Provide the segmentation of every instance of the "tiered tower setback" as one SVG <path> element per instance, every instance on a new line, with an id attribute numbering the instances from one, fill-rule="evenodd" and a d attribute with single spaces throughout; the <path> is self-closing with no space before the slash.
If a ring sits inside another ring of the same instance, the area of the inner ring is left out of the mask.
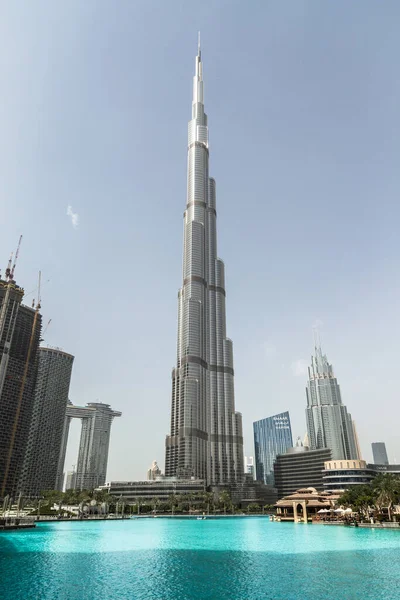
<path id="1" fill-rule="evenodd" d="M 309 374 L 309 379 L 306 391 L 307 403 L 306 414 L 307 426 L 311 449 L 330 448 L 332 452 L 332 459 L 358 459 L 359 455 L 354 434 L 353 423 L 351 417 L 342 401 L 340 387 L 334 374 L 332 365 L 328 363 L 327 355 L 323 355 L 320 345 L 316 343 L 315 354 L 311 360 L 311 366 L 308 370 Z"/>
<path id="2" fill-rule="evenodd" d="M 206 480 L 209 485 L 225 484 L 237 481 L 243 477 L 243 443 L 241 414 L 235 411 L 233 355 L 232 341 L 226 336 L 225 302 L 226 298 L 224 264 L 217 254 L 216 207 L 216 189 L 215 180 L 209 177 L 209 145 L 207 116 L 204 111 L 204 95 L 203 68 L 199 43 L 193 85 L 192 118 L 189 122 L 188 135 L 187 201 L 184 216 L 183 267 L 183 282 L 178 294 L 178 320 L 177 363 L 172 372 L 171 430 L 166 440 L 166 476 L 192 476 Z"/>

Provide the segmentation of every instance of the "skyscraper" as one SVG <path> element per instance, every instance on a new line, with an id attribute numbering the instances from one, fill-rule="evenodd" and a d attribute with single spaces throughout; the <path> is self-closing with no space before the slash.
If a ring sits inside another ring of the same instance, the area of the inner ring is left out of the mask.
<path id="1" fill-rule="evenodd" d="M 73 361 L 73 356 L 57 348 L 41 347 L 39 351 L 38 374 L 35 389 L 35 396 L 32 417 L 22 473 L 19 488 L 25 495 L 36 496 L 44 490 L 51 490 L 56 489 L 59 457 L 60 453 Z"/>
<path id="2" fill-rule="evenodd" d="M 66 477 L 65 490 L 75 490 L 76 488 L 76 471 L 74 470 L 72 471 L 68 471 Z"/>
<path id="3" fill-rule="evenodd" d="M 386 447 L 384 442 L 376 442 L 371 444 L 372 448 L 374 464 L 387 465 L 389 465 L 389 462 L 387 454 Z"/>
<path id="4" fill-rule="evenodd" d="M 112 420 L 116 417 L 120 417 L 122 413 L 114 410 L 107 404 L 97 402 L 88 404 L 84 407 L 76 406 L 69 402 L 66 409 L 61 446 L 59 455 L 57 480 L 56 485 L 57 489 L 62 490 L 64 479 L 64 465 L 71 418 L 79 418 L 82 422 L 82 426 L 76 472 L 75 489 L 91 489 L 105 483 L 107 470 L 109 446 Z"/>
<path id="5" fill-rule="evenodd" d="M 293 446 L 291 426 L 289 413 L 287 411 L 270 417 L 262 419 L 253 423 L 256 470 L 256 479 L 270 485 L 274 485 L 274 462 L 278 454 L 284 454 L 287 450 Z"/>
<path id="6" fill-rule="evenodd" d="M 254 457 L 252 456 L 245 456 L 244 461 L 244 465 L 245 473 L 251 475 L 254 480 L 255 477 L 255 472 Z"/>
<path id="7" fill-rule="evenodd" d="M 243 477 L 243 443 L 241 414 L 235 412 L 233 354 L 232 342 L 226 335 L 224 262 L 217 256 L 216 207 L 216 191 L 215 180 L 209 177 L 209 150 L 207 117 L 204 111 L 203 80 L 203 69 L 199 43 L 193 86 L 192 118 L 188 124 L 188 158 L 187 201 L 184 216 L 183 268 L 183 282 L 178 294 L 178 317 L 177 362 L 172 374 L 171 430 L 166 440 L 166 464 L 165 471 L 167 476 L 194 476 L 206 480 L 208 484 L 227 484 Z"/>
<path id="8" fill-rule="evenodd" d="M 6 274 L 6 280 L 0 279 L 0 498 L 9 495 L 15 496 L 23 463 L 29 430 L 34 398 L 34 389 L 37 372 L 37 352 L 39 345 L 41 326 L 41 316 L 38 311 L 20 304 L 25 291 L 14 282 L 13 275 Z"/>
<path id="9" fill-rule="evenodd" d="M 155 480 L 160 477 L 162 476 L 161 471 L 159 467 L 158 466 L 157 461 L 153 461 L 151 467 L 148 469 L 147 474 L 147 480 Z"/>
<path id="10" fill-rule="evenodd" d="M 311 359 L 311 366 L 308 370 L 309 379 L 306 391 L 307 404 L 306 413 L 307 426 L 310 443 L 310 449 L 330 448 L 332 452 L 332 459 L 358 459 L 358 455 L 351 416 L 346 407 L 342 402 L 340 388 L 333 371 L 332 365 L 328 363 L 327 356 L 323 355 L 320 345 L 316 343 L 315 354 Z"/>
<path id="11" fill-rule="evenodd" d="M 357 456 L 355 457 L 359 460 L 362 460 L 362 453 L 360 444 L 358 436 L 356 424 L 354 420 L 352 420 L 352 426 L 354 439 L 356 451 Z"/>

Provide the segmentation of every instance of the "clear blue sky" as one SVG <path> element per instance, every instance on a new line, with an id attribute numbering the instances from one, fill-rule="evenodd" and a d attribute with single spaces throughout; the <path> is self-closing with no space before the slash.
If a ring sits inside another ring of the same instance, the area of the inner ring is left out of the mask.
<path id="1" fill-rule="evenodd" d="M 393 1 L 202 1 L 18 1 L 3 4 L 0 22 L 0 143 L 1 221 L 0 254 L 4 267 L 21 231 L 25 235 L 16 277 L 28 292 L 35 287 L 37 270 L 43 271 L 43 321 L 52 320 L 45 340 L 76 355 L 70 397 L 78 405 L 98 399 L 124 412 L 113 426 L 108 479 L 142 478 L 153 458 L 164 464 L 164 438 L 169 428 L 171 381 L 176 349 L 177 291 L 181 283 L 182 220 L 186 190 L 186 143 L 198 29 L 202 35 L 206 109 L 209 116 L 212 174 L 217 182 L 219 253 L 226 263 L 228 336 L 234 340 L 237 409 L 243 413 L 246 453 L 253 454 L 252 421 L 288 409 L 291 413 L 294 437 L 305 433 L 305 367 L 313 350 L 312 325 L 319 320 L 324 349 L 335 368 L 344 400 L 356 421 L 365 456 L 370 459 L 370 441 L 387 441 L 390 459 L 400 462 L 399 343 L 400 334 L 399 225 L 400 80 L 398 75 L 400 3 Z M 76 460 L 79 423 L 73 429 L 66 468 Z M 80 219 L 76 229 L 66 211 L 69 204 Z"/>

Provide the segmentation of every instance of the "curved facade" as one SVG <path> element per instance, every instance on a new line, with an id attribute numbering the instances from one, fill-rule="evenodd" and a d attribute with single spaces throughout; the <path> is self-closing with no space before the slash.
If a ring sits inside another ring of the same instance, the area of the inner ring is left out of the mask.
<path id="1" fill-rule="evenodd" d="M 226 335 L 225 301 L 226 297 L 224 264 L 217 254 L 216 211 L 216 188 L 214 179 L 209 177 L 209 153 L 207 117 L 204 110 L 203 79 L 201 53 L 199 48 L 193 85 L 192 117 L 188 127 L 188 155 L 187 200 L 184 216 L 183 270 L 183 283 L 178 295 L 178 319 L 177 364 L 172 373 L 171 433 L 166 440 L 166 476 L 194 477 L 206 480 L 208 484 L 222 484 L 232 482 L 243 475 L 243 445 L 241 415 L 235 411 L 233 356 L 232 342 Z"/>
<path id="2" fill-rule="evenodd" d="M 19 489 L 26 495 L 37 496 L 44 490 L 51 490 L 56 489 L 59 457 L 61 447 L 64 423 L 74 357 L 58 348 L 39 347 L 38 374 L 35 389 L 35 397 L 28 441 Z"/>
<path id="3" fill-rule="evenodd" d="M 325 448 L 314 450 L 310 450 L 306 447 L 300 446 L 291 449 L 285 454 L 277 455 L 274 465 L 275 486 L 277 490 L 279 499 L 292 493 L 301 488 L 313 487 L 319 490 L 323 490 L 323 480 L 322 475 L 325 462 L 331 460 L 331 449 Z"/>

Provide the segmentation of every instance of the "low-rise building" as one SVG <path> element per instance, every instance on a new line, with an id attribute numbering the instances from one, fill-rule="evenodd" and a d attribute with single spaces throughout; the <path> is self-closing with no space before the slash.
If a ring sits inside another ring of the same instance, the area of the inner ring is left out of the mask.
<path id="1" fill-rule="evenodd" d="M 261 506 L 275 504 L 277 498 L 277 494 L 276 490 L 273 486 L 265 484 L 260 481 L 254 480 L 252 474 L 244 474 L 243 478 L 235 483 L 230 484 L 226 486 L 212 486 L 211 489 L 217 495 L 222 489 L 226 489 L 230 494 L 233 504 L 238 505 L 244 508 L 251 504 L 257 504 Z"/>
<path id="2" fill-rule="evenodd" d="M 180 479 L 172 477 L 170 478 L 160 478 L 155 480 L 139 481 L 112 481 L 101 486 L 97 490 L 105 491 L 124 502 L 133 504 L 138 501 L 150 503 L 155 498 L 162 502 L 166 502 L 171 495 L 177 495 L 191 493 L 199 493 L 205 491 L 205 481 L 193 478 L 189 479 Z"/>
<path id="3" fill-rule="evenodd" d="M 297 446 L 289 449 L 285 454 L 277 455 L 274 465 L 274 470 L 275 486 L 277 490 L 278 498 L 282 498 L 294 493 L 297 490 L 310 487 L 321 490 L 323 489 L 323 479 L 322 475 L 324 468 L 324 462 L 331 460 L 331 450 L 327 448 L 311 450 L 307 447 L 302 445 Z"/>
<path id="4" fill-rule="evenodd" d="M 378 464 L 370 464 L 362 460 L 331 460 L 324 463 L 324 469 L 322 473 L 323 487 L 327 490 L 337 489 L 339 487 L 345 489 L 355 485 L 364 485 L 370 483 L 375 477 L 381 473 L 387 473 L 400 474 L 400 465 Z"/>
<path id="5" fill-rule="evenodd" d="M 324 465 L 324 470 L 322 474 L 323 484 L 324 489 L 336 489 L 339 487 L 346 489 L 354 485 L 363 485 L 370 483 L 377 474 L 373 471 L 372 471 L 364 460 L 336 460 L 334 461 L 326 461 Z"/>
<path id="6" fill-rule="evenodd" d="M 344 490 L 336 490 L 331 492 L 327 491 L 319 492 L 313 487 L 308 487 L 297 490 L 292 494 L 280 499 L 276 504 L 277 518 L 282 521 L 308 522 L 318 518 L 321 511 L 327 512 L 333 509 L 338 499 L 343 493 Z"/>

